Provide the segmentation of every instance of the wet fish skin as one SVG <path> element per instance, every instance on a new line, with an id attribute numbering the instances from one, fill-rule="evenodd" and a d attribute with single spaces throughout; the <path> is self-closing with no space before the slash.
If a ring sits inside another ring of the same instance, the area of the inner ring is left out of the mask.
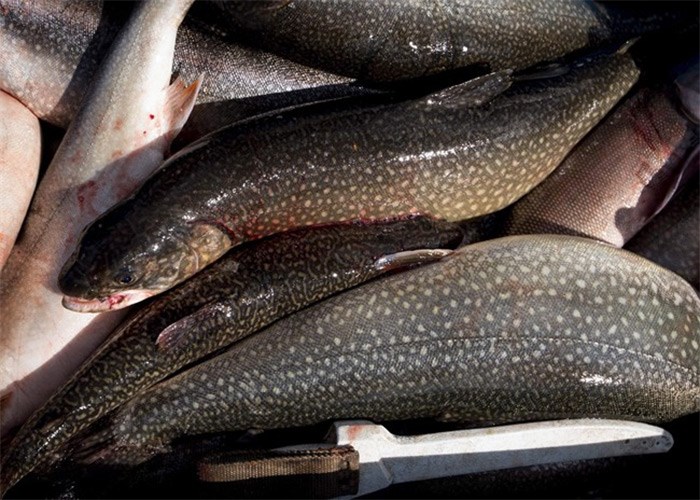
<path id="1" fill-rule="evenodd" d="M 173 136 L 186 120 L 196 97 L 197 83 L 187 87 L 178 79 L 169 85 L 176 32 L 192 0 L 152 0 L 137 5 L 130 20 L 114 41 L 78 113 L 71 123 L 36 191 L 23 227 L 23 232 L 4 268 L 0 288 L 0 394 L 3 406 L 0 416 L 3 435 L 26 418 L 47 399 L 119 322 L 121 314 L 100 316 L 76 314 L 63 308 L 56 282 L 60 271 L 83 227 L 136 188 L 162 162 Z"/>
<path id="2" fill-rule="evenodd" d="M 0 46 L 4 47 L 3 64 L 0 68 L 0 88 L 14 96 L 28 107 L 40 118 L 58 126 L 67 127 L 75 113 L 111 43 L 126 20 L 124 4 L 119 3 L 87 1 L 45 0 L 26 2 L 19 0 L 0 0 Z M 337 92 L 357 92 L 356 88 L 344 87 L 350 79 L 312 69 L 260 51 L 246 48 L 202 29 L 196 19 L 186 19 L 177 36 L 173 68 L 186 81 L 193 81 L 202 73 L 206 74 L 196 104 L 217 103 L 232 100 L 243 100 L 238 107 L 233 101 L 227 109 L 227 124 L 250 114 L 246 100 L 263 95 L 304 89 L 309 90 L 302 100 L 315 100 L 315 94 L 309 89 L 320 86 L 338 86 Z M 211 109 L 205 108 L 193 111 L 199 125 L 196 131 L 197 138 L 223 125 L 218 122 L 206 128 L 206 116 L 211 117 Z M 190 136 L 195 134 L 191 124 L 188 128 Z"/>
<path id="3" fill-rule="evenodd" d="M 166 448 L 172 439 L 184 435 L 253 428 L 264 429 L 308 425 L 331 419 L 366 418 L 377 421 L 423 418 L 476 422 L 500 422 L 583 417 L 600 417 L 662 422 L 699 410 L 700 396 L 698 346 L 700 327 L 700 299 L 690 286 L 674 274 L 631 253 L 585 238 L 554 235 L 531 235 L 502 238 L 466 246 L 437 263 L 369 283 L 298 312 L 237 343 L 222 354 L 157 385 L 126 403 L 79 441 L 76 458 L 99 463 L 137 463 Z"/>
<path id="4" fill-rule="evenodd" d="M 628 39 L 683 19 L 676 11 L 680 6 L 624 12 L 610 5 L 578 0 L 560 0 L 554 3 L 542 0 L 511 1 L 502 0 L 269 0 L 265 1 L 225 1 L 217 3 L 225 12 L 234 34 L 246 42 L 303 63 L 366 81 L 383 82 L 418 77 L 467 66 L 484 67 L 491 71 L 526 68 L 534 64 L 555 59 L 577 50 Z"/>
<path id="5" fill-rule="evenodd" d="M 687 119 L 670 89 L 657 85 L 647 85 L 637 88 L 580 143 L 547 179 L 514 205 L 504 234 L 540 234 L 545 233 L 577 235 L 596 239 L 621 247 L 664 207 L 687 173 L 686 157 L 698 141 L 697 127 Z"/>
<path id="6" fill-rule="evenodd" d="M 380 257 L 399 252 L 437 248 L 455 248 L 463 239 L 463 231 L 456 224 L 420 218 L 383 223 L 365 224 L 358 223 L 302 229 L 270 237 L 233 250 L 213 265 L 142 309 L 120 327 L 67 384 L 46 403 L 24 426 L 3 455 L 3 481 L 11 484 L 40 463 L 47 464 L 60 457 L 60 447 L 78 432 L 131 397 L 193 362 L 269 324 L 274 320 L 339 291 L 366 281 L 391 269 L 392 265 L 382 266 Z M 156 343 L 162 331 L 170 326 L 171 335 L 179 330 L 180 335 L 171 339 L 174 346 L 164 348 Z M 182 319 L 185 326 L 172 324 Z"/>
<path id="7" fill-rule="evenodd" d="M 686 184 L 685 188 L 672 199 L 666 208 L 655 217 L 633 238 L 625 245 L 626 249 L 650 260 L 676 273 L 694 286 L 696 290 L 700 289 L 700 195 L 699 190 L 700 180 L 697 176 Z M 698 162 L 697 151 L 694 161 Z"/>
<path id="8" fill-rule="evenodd" d="M 153 293 L 164 291 L 234 246 L 247 240 L 298 226 L 365 218 L 377 220 L 411 214 L 421 214 L 449 220 L 462 220 L 498 210 L 518 199 L 545 178 L 569 151 L 636 81 L 638 70 L 628 55 L 616 55 L 576 68 L 564 76 L 546 80 L 521 82 L 481 106 L 470 105 L 487 99 L 486 89 L 501 90 L 509 73 L 498 73 L 443 90 L 420 99 L 370 107 L 350 108 L 339 107 L 334 111 L 305 109 L 229 127 L 196 143 L 191 151 L 170 160 L 134 196 L 87 229 L 71 260 L 65 264 L 58 283 L 67 297 L 77 297 L 98 309 L 107 297 L 118 297 L 119 306 L 135 303 L 120 297 L 135 288 Z M 150 267 L 181 269 L 179 274 L 150 271 Z M 124 274 L 129 282 L 119 286 L 113 277 Z M 203 247 L 202 255 L 196 257 L 187 247 Z M 164 252 L 165 245 L 182 248 L 181 252 Z"/>
<path id="9" fill-rule="evenodd" d="M 39 172 L 41 153 L 41 135 L 38 119 L 25 107 L 15 99 L 0 90 L 0 186 L 4 187 L 0 204 L 0 270 L 2 270 L 17 237 L 33 194 Z"/>

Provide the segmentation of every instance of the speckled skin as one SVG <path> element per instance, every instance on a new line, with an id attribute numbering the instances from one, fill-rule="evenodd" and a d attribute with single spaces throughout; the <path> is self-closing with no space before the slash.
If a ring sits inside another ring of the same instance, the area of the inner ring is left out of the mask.
<path id="1" fill-rule="evenodd" d="M 171 159 L 130 199 L 88 227 L 72 259 L 64 268 L 59 284 L 65 295 L 94 299 L 136 288 L 160 292 L 187 278 L 192 269 L 224 252 L 209 240 L 234 246 L 247 240 L 299 226 L 356 219 L 382 219 L 418 213 L 448 220 L 459 220 L 493 212 L 517 200 L 545 178 L 574 146 L 634 83 L 639 72 L 628 55 L 617 55 L 581 66 L 558 78 L 518 83 L 482 106 L 472 106 L 475 99 L 484 100 L 484 87 L 497 87 L 502 75 L 485 78 L 481 88 L 469 82 L 423 98 L 372 107 L 299 110 L 230 127 L 198 141 L 193 150 Z M 181 241 L 192 247 L 206 247 L 205 257 L 182 249 Z M 216 231 L 227 236 L 217 238 Z"/>
<path id="2" fill-rule="evenodd" d="M 176 372 L 182 367 L 255 331 L 288 314 L 334 293 L 366 281 L 387 270 L 374 264 L 385 254 L 428 248 L 454 248 L 463 241 L 463 232 L 455 224 L 418 218 L 387 223 L 338 225 L 303 229 L 270 237 L 236 249 L 204 271 L 148 305 L 120 327 L 110 338 L 56 394 L 26 423 L 3 456 L 3 482 L 11 484 L 41 462 L 51 462 L 56 451 L 72 436 L 106 413 L 153 384 Z M 161 349 L 155 343 L 162 329 L 184 318 L 187 331 L 176 346 Z"/>
<path id="3" fill-rule="evenodd" d="M 656 422 L 669 420 L 700 409 L 698 349 L 700 338 L 700 300 L 692 287 L 671 272 L 633 254 L 589 239 L 554 235 L 504 237 L 464 247 L 440 262 L 369 283 L 299 312 L 232 346 L 228 351 L 146 391 L 117 410 L 93 435 L 79 442 L 93 461 L 137 463 L 181 435 L 229 430 L 302 426 L 330 419 L 365 418 L 377 421 L 427 417 L 464 421 L 498 422 L 583 417 L 602 417 Z"/>
<path id="4" fill-rule="evenodd" d="M 66 127 L 76 112 L 100 63 L 129 11 L 122 2 L 108 3 L 104 8 L 102 2 L 65 0 L 0 0 L 0 46 L 4 47 L 0 70 L 0 88 L 19 99 L 39 117 L 55 125 Z M 194 112 L 195 124 L 189 125 L 187 132 L 190 137 L 208 132 L 259 111 L 289 103 L 246 100 L 257 96 L 345 83 L 348 79 L 299 65 L 268 53 L 246 48 L 200 29 L 194 19 L 189 19 L 179 30 L 176 42 L 173 68 L 186 82 L 191 82 L 202 73 L 206 74 L 196 104 L 213 103 Z M 313 92 L 302 97 L 297 92 L 296 101 L 314 100 Z M 351 93 L 352 89 L 336 89 L 335 94 Z M 327 89 L 321 92 L 323 97 L 333 89 Z M 226 105 L 221 101 L 234 100 Z"/>
<path id="5" fill-rule="evenodd" d="M 696 177 L 670 202 L 668 206 L 643 228 L 625 247 L 629 251 L 636 253 L 678 274 L 694 286 L 696 290 L 700 289 L 700 222 L 699 179 Z"/>
<path id="6" fill-rule="evenodd" d="M 550 176 L 514 206 L 505 234 L 538 234 L 547 233 L 577 235 L 593 238 L 621 247 L 649 221 L 665 204 L 675 190 L 683 174 L 686 156 L 697 142 L 697 127 L 687 119 L 675 97 L 668 89 L 646 86 L 637 89 L 580 143 Z"/>
<path id="7" fill-rule="evenodd" d="M 578 49 L 594 46 L 613 39 L 626 39 L 662 26 L 672 8 L 620 14 L 608 6 L 591 1 L 573 0 L 389 0 L 288 0 L 244 1 L 217 2 L 227 13 L 235 34 L 243 41 L 309 65 L 369 81 L 389 81 L 426 75 L 467 66 L 485 67 L 491 70 L 521 69 L 546 60 L 552 60 Z"/>

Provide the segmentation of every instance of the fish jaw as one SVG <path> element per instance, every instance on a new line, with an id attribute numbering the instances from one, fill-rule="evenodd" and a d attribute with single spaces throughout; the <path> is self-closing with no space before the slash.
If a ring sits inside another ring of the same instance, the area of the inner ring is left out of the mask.
<path id="1" fill-rule="evenodd" d="M 112 294 L 106 297 L 91 299 L 85 299 L 77 297 L 63 296 L 62 305 L 67 309 L 77 312 L 82 312 L 91 313 L 115 310 L 124 308 L 142 301 L 159 293 L 152 290 L 131 290 Z"/>

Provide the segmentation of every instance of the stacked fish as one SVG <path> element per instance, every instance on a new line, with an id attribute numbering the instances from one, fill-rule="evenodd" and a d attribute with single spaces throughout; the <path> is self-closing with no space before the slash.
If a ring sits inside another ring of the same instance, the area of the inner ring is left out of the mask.
<path id="1" fill-rule="evenodd" d="M 85 2 L 0 0 L 0 135 L 5 193 L 0 231 L 0 347 L 3 436 L 2 493 L 33 471 L 49 473 L 58 463 L 137 465 L 171 450 L 176 438 L 207 433 L 308 426 L 332 419 L 367 418 L 377 421 L 428 418 L 464 422 L 509 422 L 586 416 L 664 422 L 700 410 L 700 300 L 698 296 L 698 64 L 645 74 L 646 39 L 671 30 L 696 34 L 698 13 L 687 5 L 607 5 L 584 1 L 390 0 L 236 1 L 190 7 L 193 0 L 139 2 L 128 17 L 123 6 Z M 35 192 L 40 144 L 38 119 L 67 130 Z"/>

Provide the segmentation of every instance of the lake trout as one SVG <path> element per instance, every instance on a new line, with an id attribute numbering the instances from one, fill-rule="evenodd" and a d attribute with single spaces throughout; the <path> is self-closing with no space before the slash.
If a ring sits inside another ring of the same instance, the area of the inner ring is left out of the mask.
<path id="1" fill-rule="evenodd" d="M 633 238 L 628 242 L 625 248 L 654 262 L 674 272 L 686 280 L 697 289 L 700 289 L 700 179 L 696 176 L 682 191 L 673 198 L 666 208 L 653 219 Z M 700 156 L 697 150 L 691 161 L 700 162 Z"/>
<path id="2" fill-rule="evenodd" d="M 3 194 L 0 200 L 0 270 L 2 270 L 12 248 L 23 221 L 34 191 L 38 175 L 41 155 L 41 137 L 38 119 L 24 106 L 18 101 L 0 90 L 0 184 L 3 188 Z"/>
<path id="3" fill-rule="evenodd" d="M 670 88 L 658 85 L 646 85 L 636 89 L 584 139 L 546 180 L 514 205 L 505 234 L 537 234 L 548 233 L 578 235 L 596 239 L 621 247 L 663 208 L 676 190 L 698 169 L 697 164 L 686 163 L 686 158 L 698 141 L 697 126 L 687 118 L 678 98 Z M 696 86 L 700 86 L 697 69 L 693 70 Z"/>
<path id="4" fill-rule="evenodd" d="M 217 1 L 226 14 L 233 31 L 245 43 L 271 51 L 305 64 L 366 81 L 385 82 L 434 74 L 447 70 L 472 66 L 488 71 L 523 69 L 540 62 L 553 60 L 577 50 L 597 47 L 607 43 L 624 41 L 644 33 L 697 19 L 697 8 L 670 2 L 657 6 L 635 3 L 632 9 L 620 5 L 580 0 L 522 0 L 515 2 L 508 0 L 285 0 L 248 1 Z"/>
<path id="5" fill-rule="evenodd" d="M 75 457 L 97 463 L 136 464 L 166 448 L 173 439 L 186 435 L 253 428 L 264 429 L 309 425 L 327 420 L 363 418 L 379 421 L 430 417 L 463 422 L 506 422 L 587 417 L 663 422 L 700 409 L 699 369 L 700 300 L 694 290 L 675 274 L 629 252 L 585 238 L 551 235 L 503 237 L 464 247 L 437 263 L 374 281 L 302 310 L 239 342 L 223 353 L 155 386 L 126 403 L 76 442 L 80 449 Z"/>
<path id="6" fill-rule="evenodd" d="M 367 107 L 308 107 L 226 128 L 191 145 L 188 150 L 169 159 L 133 196 L 90 225 L 58 280 L 66 307 L 79 311 L 100 311 L 129 305 L 174 286 L 221 256 L 230 248 L 243 242 L 294 227 L 358 219 L 375 220 L 419 214 L 455 221 L 490 213 L 511 204 L 538 184 L 559 164 L 568 152 L 631 87 L 639 74 L 630 56 L 618 54 L 578 66 L 558 78 L 520 82 L 503 92 L 510 84 L 509 72 L 495 73 L 418 98 Z"/>
<path id="7" fill-rule="evenodd" d="M 177 372 L 180 368 L 261 328 L 281 317 L 341 290 L 359 284 L 393 268 L 440 258 L 462 242 L 463 233 L 457 225 L 421 218 L 387 223 L 353 224 L 308 228 L 273 236 L 233 250 L 213 265 L 145 307 L 118 329 L 67 384 L 58 392 L 28 421 L 2 455 L 3 484 L 11 484 L 40 463 L 47 463 L 67 440 L 106 413 L 155 383 Z"/>
<path id="8" fill-rule="evenodd" d="M 129 194 L 161 163 L 172 139 L 188 116 L 197 94 L 198 80 L 188 86 L 178 79 L 169 86 L 176 31 L 192 0 L 165 1 L 159 0 L 139 4 L 130 21 L 117 37 L 78 114 L 72 122 L 33 199 L 21 236 L 4 268 L 0 285 L 0 395 L 2 399 L 1 423 L 3 434 L 20 423 L 45 401 L 119 322 L 121 315 L 79 315 L 63 308 L 56 284 L 61 264 L 69 256 L 82 228 L 110 206 Z"/>
<path id="9" fill-rule="evenodd" d="M 3 48 L 3 63 L 0 67 L 0 88 L 19 99 L 40 118 L 58 126 L 67 127 L 120 28 L 126 21 L 129 5 L 122 2 L 43 0 L 24 2 L 20 0 L 0 0 L 0 44 Z M 194 111 L 194 121 L 186 127 L 187 137 L 196 138 L 252 114 L 307 101 L 354 94 L 363 90 L 349 85 L 350 79 L 312 69 L 271 54 L 241 46 L 229 41 L 225 34 L 216 37 L 212 31 L 203 29 L 197 19 L 188 19 L 177 34 L 172 68 L 186 81 L 193 81 L 202 73 L 206 74 L 196 104 L 210 104 Z M 281 94 L 295 90 L 294 95 L 270 97 L 266 94 Z"/>

